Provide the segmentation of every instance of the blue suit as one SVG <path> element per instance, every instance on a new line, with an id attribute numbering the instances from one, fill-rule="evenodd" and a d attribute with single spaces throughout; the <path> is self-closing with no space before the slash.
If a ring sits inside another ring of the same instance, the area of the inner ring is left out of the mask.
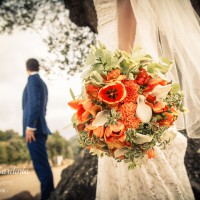
<path id="1" fill-rule="evenodd" d="M 28 82 L 24 90 L 23 97 L 23 135 L 25 138 L 25 132 L 27 127 L 33 128 L 37 129 L 34 131 L 36 140 L 27 144 L 33 164 L 34 168 L 39 179 L 41 183 L 41 199 L 46 200 L 54 189 L 52 172 L 48 161 L 48 157 L 46 149 L 46 141 L 49 133 L 51 134 L 49 128 L 48 130 L 47 124 L 45 119 L 47 102 L 48 100 L 48 92 L 46 84 L 43 81 L 38 74 L 33 75 L 29 75 Z"/>

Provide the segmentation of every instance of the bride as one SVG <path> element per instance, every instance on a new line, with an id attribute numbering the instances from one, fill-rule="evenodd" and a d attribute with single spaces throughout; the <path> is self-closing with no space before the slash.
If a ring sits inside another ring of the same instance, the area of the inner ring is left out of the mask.
<path id="1" fill-rule="evenodd" d="M 185 115 L 180 115 L 176 125 L 177 130 L 186 129 L 189 137 L 200 137 L 198 130 L 200 123 L 200 95 L 199 84 L 200 70 L 199 65 L 200 61 L 198 41 L 200 41 L 200 32 L 199 19 L 193 9 L 189 0 L 169 0 L 167 1 L 161 0 L 94 0 L 96 10 L 98 19 L 98 34 L 99 40 L 112 50 L 117 48 L 129 52 L 134 43 L 141 45 L 144 50 L 156 58 L 163 56 L 170 58 L 174 61 L 174 65 L 168 78 L 175 82 L 179 82 L 185 94 L 185 106 L 189 108 L 190 112 Z M 96 200 L 133 200 L 148 200 L 152 199 L 165 200 L 190 200 L 194 198 L 187 174 L 184 164 L 184 157 L 187 145 L 187 140 L 178 130 L 175 140 L 171 143 L 167 149 L 163 150 L 156 148 L 156 159 L 152 159 L 143 165 L 132 170 L 128 170 L 127 165 L 122 162 L 118 163 L 114 159 L 107 157 L 99 158 Z"/>

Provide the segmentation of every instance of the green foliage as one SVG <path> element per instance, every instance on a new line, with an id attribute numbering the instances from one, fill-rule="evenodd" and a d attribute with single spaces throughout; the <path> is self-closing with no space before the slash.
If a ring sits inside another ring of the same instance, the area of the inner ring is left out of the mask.
<path id="1" fill-rule="evenodd" d="M 21 163 L 25 162 L 30 161 L 30 157 L 25 140 L 15 132 L 13 130 L 3 131 L 0 130 L 0 164 L 12 164 Z M 69 142 L 62 137 L 59 133 L 60 132 L 55 132 L 55 134 L 49 136 L 47 142 L 47 150 L 49 158 L 49 159 L 53 159 L 55 155 L 56 156 L 59 155 L 63 155 L 65 159 L 66 158 L 73 158 L 73 154 L 72 149 Z"/>
<path id="2" fill-rule="evenodd" d="M 13 164 L 21 162 L 29 161 L 30 159 L 30 158 L 25 141 L 15 132 L 13 130 L 10 130 L 3 132 L 4 131 L 0 131 L 0 139 L 1 143 L 0 148 L 0 163 L 2 164 L 4 163 Z"/>
<path id="3" fill-rule="evenodd" d="M 12 130 L 8 130 L 4 132 L 0 130 L 0 141 L 8 141 L 8 140 L 17 136 L 17 133 Z"/>
<path id="4" fill-rule="evenodd" d="M 71 148 L 72 148 L 73 155 L 74 159 L 76 159 L 80 157 L 80 153 L 82 149 L 79 147 L 78 143 L 78 139 L 77 135 L 73 137 L 69 140 Z"/>
<path id="5" fill-rule="evenodd" d="M 169 107 L 174 106 L 174 107 L 182 112 L 184 112 L 185 111 L 183 103 L 185 102 L 183 102 L 184 98 L 184 94 L 183 93 L 178 91 L 177 93 L 177 88 L 174 88 L 172 92 L 168 95 L 165 101 L 166 101 Z"/>
<path id="6" fill-rule="evenodd" d="M 73 158 L 73 157 L 70 147 L 70 143 L 61 136 L 57 130 L 56 132 L 51 135 L 49 135 L 47 143 L 47 148 L 49 159 L 52 159 L 52 161 L 54 157 L 59 155 L 63 155 L 64 158 Z"/>
<path id="7" fill-rule="evenodd" d="M 26 27 L 31 27 L 33 23 L 34 22 L 39 9 L 47 0 L 42 1 L 40 0 L 17 0 L 19 1 L 13 0 L 3 0 L 1 1 L 0 2 L 0 19 L 1 23 L 0 28 L 0 33 L 12 33 L 17 26 L 18 29 L 22 29 L 23 30 L 28 28 Z"/>
<path id="8" fill-rule="evenodd" d="M 110 116 L 108 116 L 108 121 L 105 125 L 105 126 L 112 125 L 117 125 L 117 122 L 120 118 L 121 120 L 121 112 L 116 112 L 113 108 L 110 112 Z"/>
<path id="9" fill-rule="evenodd" d="M 2 142 L 1 141 L 0 150 L 0 164 L 6 163 L 8 158 L 6 148 L 6 144 Z"/>

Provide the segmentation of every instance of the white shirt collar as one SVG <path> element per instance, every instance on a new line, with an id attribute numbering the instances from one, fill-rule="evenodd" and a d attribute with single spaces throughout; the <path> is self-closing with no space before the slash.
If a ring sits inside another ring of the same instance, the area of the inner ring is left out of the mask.
<path id="1" fill-rule="evenodd" d="M 29 76 L 34 75 L 39 73 L 37 72 L 32 72 L 29 74 Z"/>

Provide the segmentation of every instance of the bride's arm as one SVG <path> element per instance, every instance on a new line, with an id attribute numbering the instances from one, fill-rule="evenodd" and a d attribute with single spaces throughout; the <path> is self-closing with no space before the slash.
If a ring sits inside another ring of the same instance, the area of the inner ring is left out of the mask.
<path id="1" fill-rule="evenodd" d="M 118 12 L 118 36 L 119 44 L 118 48 L 121 50 L 125 51 L 130 52 L 132 47 L 133 47 L 135 37 L 136 29 L 136 20 L 131 4 L 130 0 L 117 0 Z"/>

